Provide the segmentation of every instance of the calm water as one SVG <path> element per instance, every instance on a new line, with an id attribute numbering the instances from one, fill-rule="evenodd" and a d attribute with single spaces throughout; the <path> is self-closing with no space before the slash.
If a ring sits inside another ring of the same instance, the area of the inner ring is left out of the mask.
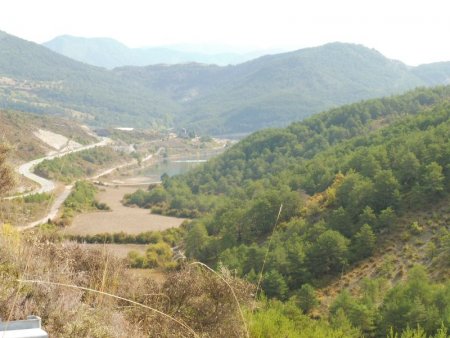
<path id="1" fill-rule="evenodd" d="M 161 176 L 165 173 L 170 176 L 182 174 L 187 172 L 193 168 L 204 163 L 209 159 L 213 157 L 218 155 L 218 151 L 213 153 L 201 153 L 197 155 L 192 155 L 184 157 L 179 157 L 171 159 L 165 159 L 161 162 L 152 165 L 139 171 L 138 174 L 147 177 L 149 177 L 151 181 L 159 181 Z"/>

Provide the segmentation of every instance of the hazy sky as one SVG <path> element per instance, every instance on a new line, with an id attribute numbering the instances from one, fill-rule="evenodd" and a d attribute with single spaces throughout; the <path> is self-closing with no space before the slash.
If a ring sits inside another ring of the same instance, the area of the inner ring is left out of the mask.
<path id="1" fill-rule="evenodd" d="M 131 47 L 185 43 L 211 43 L 241 47 L 248 49 L 274 48 L 297 49 L 337 41 L 360 43 L 378 50 L 388 57 L 398 59 L 411 65 L 439 61 L 450 61 L 450 0 L 374 0 L 370 1 L 360 0 L 221 0 L 129 0 L 123 1 L 107 0 L 0 0 L 0 29 L 23 38 L 40 43 L 59 35 L 66 34 L 89 37 L 112 37 Z"/>

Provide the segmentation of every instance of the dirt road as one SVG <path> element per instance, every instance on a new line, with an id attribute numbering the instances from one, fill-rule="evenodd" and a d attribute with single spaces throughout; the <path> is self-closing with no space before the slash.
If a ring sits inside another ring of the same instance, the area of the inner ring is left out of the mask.
<path id="1" fill-rule="evenodd" d="M 113 142 L 108 138 L 102 138 L 100 142 L 70 150 L 61 152 L 28 162 L 15 169 L 18 173 L 39 184 L 40 188 L 36 189 L 33 191 L 18 195 L 8 197 L 4 199 L 10 200 L 21 197 L 25 197 L 37 193 L 48 193 L 54 191 L 56 186 L 55 182 L 36 175 L 32 171 L 35 166 L 45 160 L 49 160 L 65 156 L 69 154 L 98 147 L 105 146 Z M 17 228 L 21 231 L 32 228 L 55 218 L 64 202 L 70 194 L 73 185 L 67 185 L 64 189 L 55 199 L 53 203 L 50 207 L 47 214 L 41 219 Z"/>

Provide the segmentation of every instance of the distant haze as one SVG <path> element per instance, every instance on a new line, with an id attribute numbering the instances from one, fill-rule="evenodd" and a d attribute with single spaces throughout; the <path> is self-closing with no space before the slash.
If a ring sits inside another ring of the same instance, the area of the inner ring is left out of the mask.
<path id="1" fill-rule="evenodd" d="M 181 0 L 153 1 L 129 0 L 125 2 L 100 0 L 92 1 L 84 0 L 70 1 L 43 0 L 39 1 L 19 0 L 3 0 L 0 13 L 0 29 L 35 42 L 42 43 L 64 34 L 87 37 L 111 37 L 130 47 L 163 46 L 182 44 L 231 46 L 233 50 L 226 51 L 239 53 L 253 50 L 270 49 L 294 50 L 336 41 L 359 43 L 378 50 L 390 58 L 397 59 L 411 65 L 450 60 L 450 44 L 446 43 L 450 25 L 448 18 L 450 3 L 444 0 L 412 1 L 401 0 L 393 1 L 383 0 L 370 2 L 353 0 L 334 1 L 330 0 L 305 1 L 277 0 L 216 1 L 200 0 L 185 1 Z"/>
<path id="2" fill-rule="evenodd" d="M 112 68 L 129 65 L 138 66 L 142 66 L 160 64 L 177 64 L 194 62 L 208 64 L 224 65 L 237 64 L 256 58 L 260 56 L 279 52 L 278 50 L 242 51 L 238 52 L 232 47 L 213 45 L 177 44 L 179 45 L 136 48 L 130 48 L 118 41 L 110 38 L 86 38 L 63 35 L 44 43 L 43 45 L 58 53 L 79 61 L 93 65 L 112 69 Z"/>

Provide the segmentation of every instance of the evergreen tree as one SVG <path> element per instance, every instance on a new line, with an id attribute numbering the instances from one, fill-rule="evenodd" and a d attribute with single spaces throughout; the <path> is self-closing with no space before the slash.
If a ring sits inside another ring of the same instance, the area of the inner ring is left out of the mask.
<path id="1" fill-rule="evenodd" d="M 376 245 L 376 237 L 369 224 L 364 224 L 361 228 L 355 235 L 352 239 L 351 252 L 352 252 L 353 260 L 357 261 L 372 255 Z"/>
<path id="2" fill-rule="evenodd" d="M 208 242 L 208 234 L 206 229 L 203 223 L 197 222 L 190 230 L 187 235 L 186 240 L 186 252 L 187 256 L 192 258 L 203 259 L 203 252 Z"/>
<path id="3" fill-rule="evenodd" d="M 423 193 L 426 197 L 434 199 L 440 194 L 444 191 L 444 182 L 445 178 L 443 174 L 443 168 L 437 162 L 432 162 L 424 167 L 423 172 L 421 176 L 421 189 Z"/>
<path id="4" fill-rule="evenodd" d="M 330 312 L 333 318 L 338 315 L 341 316 L 343 315 L 339 313 L 342 311 L 351 323 L 355 326 L 361 328 L 365 332 L 372 332 L 375 327 L 375 314 L 374 309 L 370 308 L 365 304 L 362 304 L 352 297 L 348 291 L 344 289 L 338 296 L 333 303 L 330 308 Z"/>
<path id="5" fill-rule="evenodd" d="M 395 217 L 395 213 L 393 209 L 389 207 L 380 212 L 378 219 L 377 226 L 380 229 L 384 228 L 388 228 L 394 226 Z"/>
<path id="6" fill-rule="evenodd" d="M 399 204 L 400 200 L 400 185 L 391 170 L 382 170 L 377 173 L 374 179 L 374 187 L 373 204 L 376 210 L 380 211 L 388 207 L 396 208 Z"/>
<path id="7" fill-rule="evenodd" d="M 363 210 L 361 214 L 359 216 L 359 222 L 360 226 L 365 225 L 363 224 L 368 224 L 371 226 L 375 226 L 373 225 L 377 224 L 377 217 L 372 208 L 368 206 L 366 206 Z"/>
<path id="8" fill-rule="evenodd" d="M 264 291 L 266 295 L 270 298 L 274 297 L 278 298 L 282 300 L 286 299 L 288 291 L 288 287 L 284 278 L 278 271 L 274 270 L 270 270 L 264 275 L 262 285 Z"/>
<path id="9" fill-rule="evenodd" d="M 298 302 L 299 307 L 305 312 L 303 313 L 310 313 L 313 309 L 319 305 L 319 302 L 316 295 L 315 290 L 310 284 L 303 284 L 299 291 L 298 292 L 297 296 Z"/>
<path id="10" fill-rule="evenodd" d="M 347 263 L 348 255 L 348 248 L 349 240 L 337 231 L 332 230 L 328 230 L 319 236 L 316 242 L 311 247 L 307 256 L 309 261 L 310 270 L 317 276 L 320 276 L 326 274 L 333 274 L 341 271 Z"/>
<path id="11" fill-rule="evenodd" d="M 416 156 L 413 152 L 408 151 L 400 153 L 400 157 L 398 160 L 398 164 L 396 170 L 396 175 L 399 179 L 399 182 L 405 187 L 411 188 L 417 180 L 419 176 L 420 172 L 419 173 L 420 167 L 420 163 Z"/>
<path id="12" fill-rule="evenodd" d="M 349 237 L 354 233 L 355 229 L 354 223 L 353 223 L 352 219 L 347 211 L 346 211 L 342 206 L 337 209 L 333 211 L 330 217 L 329 222 L 332 228 Z"/>

